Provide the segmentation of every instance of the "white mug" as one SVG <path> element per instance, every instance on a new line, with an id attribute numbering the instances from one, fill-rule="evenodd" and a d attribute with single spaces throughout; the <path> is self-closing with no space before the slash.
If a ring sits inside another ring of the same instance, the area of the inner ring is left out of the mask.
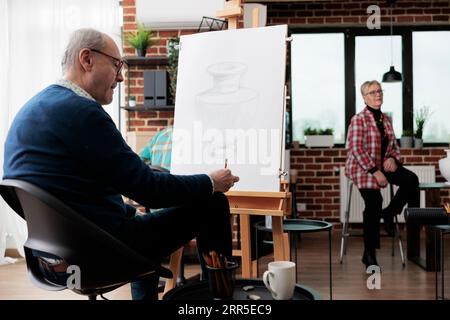
<path id="1" fill-rule="evenodd" d="M 263 277 L 263 281 L 265 285 L 272 294 L 273 299 L 278 300 L 287 300 L 292 299 L 296 283 L 295 267 L 295 263 L 290 261 L 275 261 L 268 264 L 268 270 L 264 272 Z"/>

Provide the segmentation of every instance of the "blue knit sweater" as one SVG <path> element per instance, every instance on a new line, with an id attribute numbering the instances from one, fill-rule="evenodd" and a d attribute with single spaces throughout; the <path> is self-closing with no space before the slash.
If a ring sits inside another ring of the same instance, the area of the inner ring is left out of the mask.
<path id="1" fill-rule="evenodd" d="M 123 139 L 111 118 L 98 103 L 77 95 L 69 89 L 56 85 L 51 85 L 39 93 L 23 106 L 13 121 L 6 140 L 4 158 L 4 179 L 21 179 L 37 185 L 52 194 L 77 211 L 107 231 L 114 234 L 120 227 L 130 210 L 122 201 L 122 194 L 149 208 L 159 208 L 183 205 L 203 200 L 211 196 L 212 190 L 210 178 L 206 175 L 179 176 L 155 172 L 149 169 L 129 147 Z"/>

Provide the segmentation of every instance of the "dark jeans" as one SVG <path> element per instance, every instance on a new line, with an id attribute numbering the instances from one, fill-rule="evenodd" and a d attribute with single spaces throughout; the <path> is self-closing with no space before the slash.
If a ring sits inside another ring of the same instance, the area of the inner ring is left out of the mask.
<path id="1" fill-rule="evenodd" d="M 385 209 L 386 213 L 393 215 L 397 215 L 401 213 L 406 203 L 410 207 L 420 207 L 420 192 L 418 186 L 419 183 L 417 175 L 400 165 L 395 172 L 383 172 L 389 183 L 399 186 L 399 188 L 390 203 Z M 379 231 L 383 200 L 379 189 L 359 189 L 365 203 L 365 208 L 363 214 L 363 222 L 364 244 L 365 250 L 374 250 L 380 247 L 380 235 Z"/>
<path id="2" fill-rule="evenodd" d="M 198 248 L 200 253 L 207 253 L 213 250 L 230 258 L 232 254 L 232 241 L 229 204 L 225 195 L 221 193 L 215 193 L 211 198 L 201 203 L 197 203 L 185 206 L 163 209 L 156 212 L 136 216 L 128 221 L 122 231 L 124 242 L 155 262 L 159 262 L 192 239 L 196 238 Z M 133 299 L 157 299 L 157 288 L 160 276 L 156 275 L 131 284 Z M 204 271 L 204 266 L 201 258 L 202 267 Z"/>

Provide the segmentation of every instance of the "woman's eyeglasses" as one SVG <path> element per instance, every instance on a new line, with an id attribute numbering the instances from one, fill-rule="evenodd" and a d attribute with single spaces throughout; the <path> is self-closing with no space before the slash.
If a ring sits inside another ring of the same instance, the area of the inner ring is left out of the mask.
<path id="1" fill-rule="evenodd" d="M 374 96 L 377 94 L 378 94 L 382 95 L 384 90 L 380 89 L 379 90 L 371 91 L 365 94 L 365 95 L 369 95 Z"/>
<path id="2" fill-rule="evenodd" d="M 89 49 L 92 51 L 101 54 L 110 58 L 113 59 L 115 63 L 114 64 L 116 68 L 117 72 L 117 76 L 119 74 L 123 66 L 124 62 L 123 60 L 116 58 L 99 50 L 95 49 Z"/>

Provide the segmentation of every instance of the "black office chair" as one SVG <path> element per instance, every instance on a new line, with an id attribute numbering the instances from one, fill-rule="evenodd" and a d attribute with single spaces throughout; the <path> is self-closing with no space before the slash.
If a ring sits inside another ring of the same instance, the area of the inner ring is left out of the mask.
<path id="1" fill-rule="evenodd" d="M 28 237 L 24 245 L 28 274 L 33 284 L 43 289 L 55 291 L 66 289 L 70 289 L 78 294 L 87 295 L 90 300 L 95 300 L 97 296 L 113 290 L 127 283 L 144 278 L 155 273 L 166 278 L 172 278 L 171 271 L 141 255 L 99 227 L 70 208 L 52 195 L 32 184 L 21 180 L 3 180 L 0 184 L 0 193 L 3 198 L 14 211 L 27 221 Z M 79 286 L 69 286 L 51 281 L 42 270 L 41 258 L 36 256 L 36 251 L 64 261 L 66 265 L 79 267 L 80 273 Z"/>

